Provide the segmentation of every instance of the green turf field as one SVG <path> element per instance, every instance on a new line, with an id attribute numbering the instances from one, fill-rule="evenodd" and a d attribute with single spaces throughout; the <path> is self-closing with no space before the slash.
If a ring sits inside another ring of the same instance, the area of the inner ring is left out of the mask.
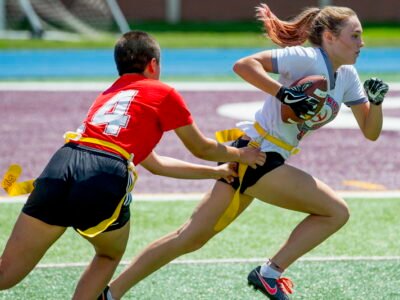
<path id="1" fill-rule="evenodd" d="M 400 244 L 398 231 L 400 224 L 398 213 L 400 209 L 400 199 L 347 199 L 352 215 L 348 224 L 329 240 L 305 256 L 305 260 L 295 263 L 285 275 L 292 278 L 297 288 L 293 299 L 352 299 L 400 299 L 400 290 L 398 286 L 400 279 Z M 277 208 L 257 201 L 230 227 L 199 251 L 187 255 L 147 278 L 128 293 L 125 299 L 158 299 L 179 300 L 202 299 L 206 300 L 255 299 L 266 299 L 259 293 L 254 291 L 247 286 L 246 279 L 247 274 L 262 258 L 271 256 L 285 239 L 290 231 L 304 215 Z M 84 267 L 76 266 L 49 265 L 58 264 L 87 263 L 93 254 L 89 244 L 70 230 L 54 245 L 41 262 L 41 268 L 36 269 L 18 286 L 8 291 L 0 291 L 0 299 L 70 299 L 77 279 Z M 196 202 L 137 202 L 132 205 L 132 226 L 131 237 L 124 261 L 128 260 L 149 242 L 176 228 L 191 214 Z M 1 203 L 0 218 L 0 249 L 3 247 L 22 204 Z"/>

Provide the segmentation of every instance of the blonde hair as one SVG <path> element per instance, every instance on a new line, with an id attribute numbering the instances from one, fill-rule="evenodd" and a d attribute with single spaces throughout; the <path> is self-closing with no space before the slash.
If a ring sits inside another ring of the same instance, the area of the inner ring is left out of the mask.
<path id="1" fill-rule="evenodd" d="M 268 37 L 276 44 L 282 47 L 300 45 L 308 41 L 317 46 L 322 46 L 322 34 L 326 29 L 338 36 L 345 22 L 352 16 L 356 16 L 356 13 L 352 9 L 345 7 L 331 6 L 327 6 L 322 9 L 315 7 L 306 8 L 299 14 L 290 21 L 283 21 L 274 15 L 267 5 L 263 3 L 256 7 L 257 19 L 263 22 L 267 37 Z"/>

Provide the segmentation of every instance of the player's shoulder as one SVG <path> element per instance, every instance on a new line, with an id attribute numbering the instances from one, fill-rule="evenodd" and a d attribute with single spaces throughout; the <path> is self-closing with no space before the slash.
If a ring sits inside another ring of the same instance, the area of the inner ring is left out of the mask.
<path id="1" fill-rule="evenodd" d="M 357 71 L 354 65 L 343 65 L 339 67 L 337 71 L 338 75 L 337 77 L 339 81 L 343 81 L 345 83 L 352 83 L 355 81 L 359 81 L 359 76 Z"/>
<path id="2" fill-rule="evenodd" d="M 151 86 L 151 87 L 156 88 L 160 90 L 164 90 L 168 92 L 174 89 L 172 87 L 166 83 L 163 82 L 159 80 L 152 79 L 148 79 L 146 80 L 145 81 L 146 85 Z"/>
<path id="3" fill-rule="evenodd" d="M 142 86 L 145 90 L 150 91 L 153 95 L 157 94 L 160 97 L 166 97 L 166 96 L 174 98 L 178 97 L 182 97 L 181 96 L 177 90 L 173 87 L 166 83 L 159 80 L 151 79 L 147 79 L 143 81 Z"/>
<path id="4" fill-rule="evenodd" d="M 167 100 L 168 99 L 172 101 L 183 101 L 183 96 L 173 87 L 166 83 L 159 80 L 149 79 L 150 80 L 146 80 L 146 85 L 145 89 L 146 91 L 151 93 L 153 96 Z"/>
<path id="5" fill-rule="evenodd" d="M 321 55 L 319 55 L 317 48 L 300 46 L 289 46 L 281 49 L 277 49 L 275 54 L 277 58 L 278 63 L 287 64 L 287 67 L 294 68 L 304 68 L 305 66 L 309 67 L 317 65 L 321 62 Z"/>
<path id="6" fill-rule="evenodd" d="M 291 74 L 300 72 L 304 74 L 304 69 L 306 68 L 311 70 L 318 67 L 323 61 L 315 48 L 311 47 L 297 46 L 288 46 L 288 47 L 277 49 L 273 52 L 272 57 L 273 62 L 274 66 L 274 72 L 282 74 Z M 297 76 L 289 76 L 294 78 Z"/>
<path id="7" fill-rule="evenodd" d="M 343 65 L 339 67 L 337 71 L 344 74 L 349 74 L 356 75 L 357 73 L 357 71 L 354 65 Z"/>
<path id="8" fill-rule="evenodd" d="M 318 53 L 317 48 L 312 47 L 308 47 L 297 45 L 299 46 L 288 46 L 284 48 L 278 50 L 279 52 L 280 50 L 283 55 L 292 55 L 300 57 L 315 59 L 318 57 Z"/>

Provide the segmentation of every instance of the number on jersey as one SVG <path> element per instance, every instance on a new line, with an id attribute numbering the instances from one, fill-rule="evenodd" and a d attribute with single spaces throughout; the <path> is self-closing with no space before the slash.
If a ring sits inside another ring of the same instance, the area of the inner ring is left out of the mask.
<path id="1" fill-rule="evenodd" d="M 130 117 L 127 113 L 131 103 L 134 99 L 138 92 L 137 90 L 127 90 L 120 92 L 108 100 L 94 115 L 92 119 L 92 123 L 96 125 L 101 125 L 106 124 L 104 134 L 117 136 L 121 128 L 126 128 L 129 122 Z"/>

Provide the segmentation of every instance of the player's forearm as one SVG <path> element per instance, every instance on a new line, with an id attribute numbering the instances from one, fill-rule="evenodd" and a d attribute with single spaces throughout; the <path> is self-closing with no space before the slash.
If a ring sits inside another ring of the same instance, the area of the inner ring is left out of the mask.
<path id="1" fill-rule="evenodd" d="M 245 58 L 236 62 L 233 69 L 235 73 L 239 75 L 243 79 L 254 86 L 265 92 L 275 96 L 279 90 L 281 86 L 281 84 L 268 75 L 267 71 L 263 68 L 262 64 L 253 58 Z"/>
<path id="2" fill-rule="evenodd" d="M 382 109 L 381 105 L 370 105 L 370 108 L 365 120 L 363 132 L 365 137 L 373 141 L 378 139 L 382 130 L 383 120 L 383 116 Z"/>
<path id="3" fill-rule="evenodd" d="M 239 149 L 221 144 L 211 139 L 207 139 L 207 142 L 200 148 L 196 151 L 192 153 L 199 158 L 205 160 L 217 161 L 222 162 L 241 162 L 240 151 Z"/>
<path id="4" fill-rule="evenodd" d="M 220 173 L 218 172 L 216 167 L 191 163 L 168 157 L 159 156 L 159 166 L 149 169 L 151 172 L 158 175 L 170 177 L 182 179 L 216 179 L 221 177 Z"/>

